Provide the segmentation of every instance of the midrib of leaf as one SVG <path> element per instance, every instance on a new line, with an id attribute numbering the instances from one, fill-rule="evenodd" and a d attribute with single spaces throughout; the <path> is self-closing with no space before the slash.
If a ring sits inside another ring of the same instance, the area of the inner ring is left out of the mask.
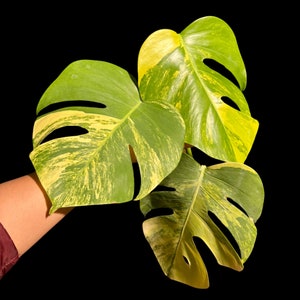
<path id="1" fill-rule="evenodd" d="M 180 239 L 180 243 L 177 245 L 175 253 L 177 253 L 177 250 L 181 243 L 181 242 L 184 238 L 183 236 L 188 223 L 190 218 L 191 212 L 193 211 L 194 203 L 196 202 L 197 196 L 201 187 L 203 180 L 204 175 L 206 168 L 206 166 L 205 165 L 201 165 L 199 171 L 199 176 L 198 183 L 194 192 L 193 198 L 191 202 L 190 208 L 186 217 L 186 219 L 182 228 Z M 176 256 L 175 254 L 174 258 Z M 174 262 L 174 259 L 173 260 Z"/>
<path id="2" fill-rule="evenodd" d="M 96 156 L 96 154 L 101 147 L 101 145 L 102 145 L 106 144 L 109 140 L 113 138 L 115 132 L 121 128 L 122 127 L 126 125 L 125 123 L 130 119 L 132 120 L 130 117 L 133 113 L 141 104 L 141 102 L 140 102 L 132 108 L 123 118 L 119 119 L 120 121 L 117 126 L 114 127 L 111 131 L 109 135 L 104 139 L 98 142 L 99 146 L 100 147 L 96 147 L 89 159 L 86 165 L 89 165 L 92 161 L 93 156 L 94 158 L 94 153 Z"/>

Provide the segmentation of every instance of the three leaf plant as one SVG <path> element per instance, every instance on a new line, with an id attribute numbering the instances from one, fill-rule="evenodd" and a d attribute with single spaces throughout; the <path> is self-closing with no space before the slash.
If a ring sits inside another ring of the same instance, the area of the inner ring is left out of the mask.
<path id="1" fill-rule="evenodd" d="M 209 281 L 207 269 L 194 238 L 200 238 L 211 251 L 220 265 L 240 271 L 253 250 L 257 234 L 255 223 L 261 215 L 264 199 L 264 189 L 261 179 L 255 170 L 244 163 L 253 144 L 259 125 L 258 121 L 252 117 L 243 92 L 246 86 L 246 71 L 234 33 L 228 25 L 218 17 L 208 16 L 195 20 L 180 33 L 165 28 L 154 32 L 144 41 L 138 56 L 138 76 L 137 80 L 124 69 L 108 62 L 93 60 L 78 60 L 68 65 L 43 94 L 37 106 L 37 115 L 33 128 L 33 148 L 30 157 L 37 174 L 52 204 L 49 213 L 54 213 L 58 208 L 140 201 L 140 210 L 144 216 L 143 231 L 165 275 L 171 279 L 196 288 L 209 288 Z M 218 161 L 218 163 L 206 166 L 194 156 L 195 149 Z M 230 72 L 236 82 L 209 65 L 208 61 L 214 61 Z M 132 153 L 137 161 L 132 162 Z M 224 229 L 229 232 L 235 243 Z M 225 99 L 231 99 L 229 105 Z"/>

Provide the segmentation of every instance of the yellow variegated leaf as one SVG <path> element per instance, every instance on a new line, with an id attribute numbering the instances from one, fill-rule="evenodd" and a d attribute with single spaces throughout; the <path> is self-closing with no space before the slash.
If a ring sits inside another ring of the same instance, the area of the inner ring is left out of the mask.
<path id="1" fill-rule="evenodd" d="M 208 167 L 199 164 L 190 156 L 183 154 L 181 161 L 178 166 L 160 185 L 160 189 L 155 190 L 149 195 L 140 201 L 141 210 L 148 219 L 144 221 L 143 228 L 145 236 L 153 250 L 163 271 L 169 278 L 197 288 L 207 288 L 210 284 L 205 264 L 198 249 L 194 238 L 201 238 L 214 255 L 219 264 L 239 271 L 243 269 L 243 264 L 248 258 L 254 246 L 257 233 L 255 223 L 261 214 L 264 198 L 264 192 L 261 180 L 257 173 L 249 167 L 238 162 L 224 163 Z M 223 232 L 219 222 L 228 229 L 238 245 L 239 251 L 234 247 L 227 234 Z M 154 212 L 168 209 L 172 212 L 163 215 Z M 150 213 L 156 215 L 155 217 L 148 217 Z"/>
<path id="2" fill-rule="evenodd" d="M 127 72 L 119 67 L 105 62 L 97 61 L 81 60 L 73 63 L 67 67 L 42 96 L 38 106 L 38 113 L 48 108 L 56 108 L 39 116 L 35 122 L 33 132 L 33 150 L 30 157 L 39 178 L 52 203 L 51 212 L 63 207 L 126 202 L 146 196 L 164 178 L 177 166 L 182 152 L 184 139 L 184 123 L 180 115 L 170 104 L 158 102 L 145 103 L 140 101 L 138 90 Z M 139 191 L 134 199 L 135 185 L 134 172 L 130 155 L 130 147 L 132 148 L 137 160 L 141 179 Z M 68 128 L 79 128 L 85 132 L 54 138 L 48 138 L 53 132 Z M 57 108 L 58 103 L 61 107 Z"/>
<path id="3" fill-rule="evenodd" d="M 222 20 L 216 17 L 209 16 L 198 19 L 192 23 L 179 34 L 169 29 L 158 30 L 148 37 L 141 47 L 138 59 L 138 80 L 141 96 L 144 101 L 158 100 L 170 103 L 178 109 L 183 117 L 186 125 L 185 142 L 198 148 L 210 156 L 218 160 L 244 162 L 253 144 L 258 128 L 258 121 L 251 116 L 248 104 L 242 92 L 246 86 L 246 69 L 240 53 L 236 39 L 230 27 Z M 207 60 L 212 60 L 225 67 L 235 78 L 239 86 L 206 63 Z M 224 101 L 225 98 L 232 101 Z"/>

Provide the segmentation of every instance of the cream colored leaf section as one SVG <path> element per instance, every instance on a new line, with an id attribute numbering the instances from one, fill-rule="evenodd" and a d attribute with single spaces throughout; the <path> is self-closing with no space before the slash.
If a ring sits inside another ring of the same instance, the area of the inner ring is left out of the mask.
<path id="1" fill-rule="evenodd" d="M 140 102 L 121 118 L 115 118 L 100 114 L 83 112 L 78 110 L 65 110 L 50 113 L 37 119 L 33 131 L 33 138 L 34 148 L 30 155 L 38 176 L 53 205 L 50 212 L 52 212 L 61 207 L 116 203 L 139 199 L 145 196 L 177 166 L 181 156 L 184 140 L 184 123 L 179 113 L 169 104 L 156 102 L 148 103 Z M 69 126 L 78 126 L 85 129 L 88 133 L 72 136 L 66 136 L 43 142 L 43 140 L 55 130 Z M 134 198 L 136 182 L 130 154 L 130 146 L 133 150 L 138 163 L 141 180 L 138 192 Z"/>
<path id="2" fill-rule="evenodd" d="M 141 209 L 146 218 L 143 224 L 144 233 L 156 256 L 164 273 L 170 278 L 197 288 L 205 288 L 209 287 L 208 272 L 195 239 L 200 238 L 209 248 L 219 264 L 240 271 L 244 268 L 243 264 L 248 258 L 252 251 L 256 238 L 257 230 L 254 223 L 259 217 L 262 211 L 264 196 L 263 186 L 260 178 L 254 170 L 240 163 L 225 163 L 209 167 L 200 165 L 190 156 L 183 154 L 181 161 L 177 168 L 160 184 L 160 188 L 141 200 Z M 226 227 L 231 234 L 239 248 L 238 250 L 224 228 Z M 167 209 L 169 214 L 160 212 Z M 151 214 L 157 215 L 151 218 Z"/>
<path id="3" fill-rule="evenodd" d="M 230 27 L 221 19 L 210 16 L 198 19 L 185 28 L 182 32 L 178 33 L 168 29 L 156 31 L 146 39 L 140 50 L 138 60 L 138 80 L 141 97 L 145 101 L 159 100 L 171 103 L 181 114 L 185 122 L 186 128 L 185 142 L 198 148 L 210 156 L 219 160 L 244 162 L 250 152 L 258 130 L 259 124 L 257 120 L 251 116 L 249 106 L 242 91 L 245 89 L 247 77 L 245 66 L 234 34 Z M 223 68 L 212 67 L 206 61 L 212 62 Z M 223 69 L 227 70 L 231 77 L 224 75 Z"/>

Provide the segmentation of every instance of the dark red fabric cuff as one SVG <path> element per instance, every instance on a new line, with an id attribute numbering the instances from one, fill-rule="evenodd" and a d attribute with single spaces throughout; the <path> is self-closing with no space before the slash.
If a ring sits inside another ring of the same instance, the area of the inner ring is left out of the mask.
<path id="1" fill-rule="evenodd" d="M 16 248 L 14 243 L 6 230 L 0 222 L 0 279 L 15 265 L 19 258 L 19 256 Z"/>

